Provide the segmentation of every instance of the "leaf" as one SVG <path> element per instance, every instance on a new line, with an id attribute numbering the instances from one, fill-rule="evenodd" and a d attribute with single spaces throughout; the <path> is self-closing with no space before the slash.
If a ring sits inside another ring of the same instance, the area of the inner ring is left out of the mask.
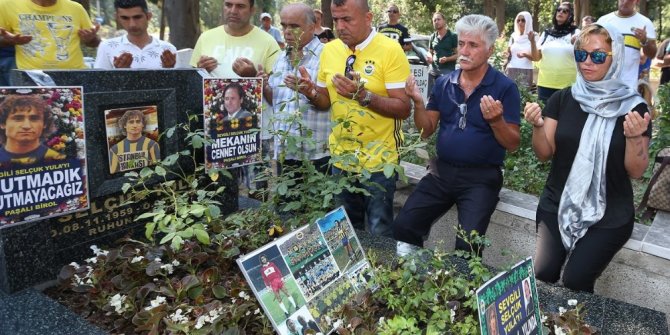
<path id="1" fill-rule="evenodd" d="M 176 234 L 174 232 L 170 232 L 172 233 L 169 233 L 160 240 L 159 244 L 164 244 L 173 239 L 173 237 L 174 239 Z"/>
<path id="2" fill-rule="evenodd" d="M 173 135 L 176 129 L 175 127 L 172 127 L 167 130 L 166 135 L 169 138 L 171 138 Z"/>
<path id="3" fill-rule="evenodd" d="M 215 205 L 209 205 L 208 208 L 209 212 L 209 216 L 213 218 L 217 218 L 221 215 L 221 211 L 219 207 Z"/>
<path id="4" fill-rule="evenodd" d="M 155 229 L 156 225 L 156 222 L 150 222 L 146 224 L 145 229 L 145 236 L 148 240 L 153 241 L 153 233 Z"/>
<path id="5" fill-rule="evenodd" d="M 384 167 L 383 171 L 386 178 L 391 178 L 393 175 L 395 170 L 393 165 L 391 164 L 386 164 Z"/>
<path id="6" fill-rule="evenodd" d="M 163 177 L 166 176 L 167 172 L 162 166 L 156 166 L 155 169 L 155 173 L 158 175 Z"/>
<path id="7" fill-rule="evenodd" d="M 209 235 L 206 231 L 198 229 L 194 229 L 193 231 L 198 241 L 203 244 L 208 245 L 210 244 L 210 239 Z"/>
<path id="8" fill-rule="evenodd" d="M 124 194 L 128 192 L 129 189 L 130 191 L 131 186 L 132 185 L 128 183 L 124 183 L 122 187 L 122 191 Z"/>
<path id="9" fill-rule="evenodd" d="M 173 250 L 180 250 L 183 243 L 183 238 L 180 236 L 176 236 L 172 239 L 171 246 Z"/>
<path id="10" fill-rule="evenodd" d="M 146 212 L 148 213 L 144 213 L 136 217 L 135 220 L 140 220 L 148 218 L 155 216 L 159 214 L 159 212 Z"/>
<path id="11" fill-rule="evenodd" d="M 211 180 L 215 182 L 219 179 L 219 175 L 218 171 L 214 170 L 210 170 L 209 172 L 209 176 Z"/>
<path id="12" fill-rule="evenodd" d="M 143 178 L 147 178 L 153 174 L 153 170 L 150 169 L 150 168 L 144 167 L 140 172 L 140 177 Z"/>
<path id="13" fill-rule="evenodd" d="M 227 291 L 223 286 L 218 285 L 214 285 L 212 288 L 212 292 L 217 299 L 222 299 L 227 297 L 228 296 Z"/>

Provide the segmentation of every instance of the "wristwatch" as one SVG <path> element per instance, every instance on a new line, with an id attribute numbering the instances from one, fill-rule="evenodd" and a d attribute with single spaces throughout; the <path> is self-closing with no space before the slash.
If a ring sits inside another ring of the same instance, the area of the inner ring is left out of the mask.
<path id="1" fill-rule="evenodd" d="M 365 96 L 364 96 L 362 101 L 359 101 L 360 106 L 365 107 L 366 107 L 371 103 L 372 95 L 373 95 L 371 91 L 367 90 Z"/>

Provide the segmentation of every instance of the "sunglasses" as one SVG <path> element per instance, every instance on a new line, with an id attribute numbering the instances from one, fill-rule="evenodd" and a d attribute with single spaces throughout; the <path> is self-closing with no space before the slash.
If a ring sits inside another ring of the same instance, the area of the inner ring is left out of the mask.
<path id="1" fill-rule="evenodd" d="M 603 64 L 606 60 L 607 56 L 611 56 L 612 52 L 597 51 L 589 52 L 582 50 L 574 50 L 575 60 L 577 63 L 585 62 L 590 54 L 591 60 L 594 64 Z"/>
<path id="2" fill-rule="evenodd" d="M 519 19 L 517 19 L 516 22 L 521 23 L 519 22 L 524 22 L 525 24 L 525 19 L 521 18 Z"/>
<path id="3" fill-rule="evenodd" d="M 351 73 L 353 70 L 353 63 L 354 65 L 356 59 L 356 55 L 350 55 L 346 60 L 345 64 L 345 68 L 344 73 L 345 75 L 348 79 L 353 80 L 353 77 Z"/>
<path id="4" fill-rule="evenodd" d="M 570 13 L 570 9 L 561 7 L 559 7 L 558 9 L 557 7 L 556 13 L 561 12 L 565 14 L 569 14 Z"/>
<path id="5" fill-rule="evenodd" d="M 467 105 L 464 103 L 458 105 L 459 111 L 461 115 L 459 120 L 458 125 L 459 129 L 463 130 L 466 127 L 467 123 L 466 114 L 467 116 Z"/>
<path id="6" fill-rule="evenodd" d="M 387 13 L 392 13 L 396 14 L 400 12 L 397 10 L 388 10 Z"/>

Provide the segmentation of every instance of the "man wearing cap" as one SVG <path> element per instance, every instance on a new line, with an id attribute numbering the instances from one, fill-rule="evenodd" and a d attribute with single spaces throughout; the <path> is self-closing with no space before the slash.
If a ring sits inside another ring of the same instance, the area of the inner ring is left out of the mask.
<path id="1" fill-rule="evenodd" d="M 272 18 L 270 14 L 265 12 L 260 15 L 261 24 L 260 28 L 272 36 L 277 42 L 281 49 L 285 49 L 285 43 L 283 39 L 280 31 L 276 27 L 272 26 Z"/>

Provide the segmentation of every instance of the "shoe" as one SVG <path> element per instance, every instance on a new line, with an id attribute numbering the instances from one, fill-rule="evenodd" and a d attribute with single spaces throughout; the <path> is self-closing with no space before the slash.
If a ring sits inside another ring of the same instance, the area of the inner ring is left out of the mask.
<path id="1" fill-rule="evenodd" d="M 396 250 L 396 252 L 397 256 L 402 257 L 406 256 L 414 252 L 418 251 L 421 247 L 411 244 L 405 242 L 397 241 Z"/>

